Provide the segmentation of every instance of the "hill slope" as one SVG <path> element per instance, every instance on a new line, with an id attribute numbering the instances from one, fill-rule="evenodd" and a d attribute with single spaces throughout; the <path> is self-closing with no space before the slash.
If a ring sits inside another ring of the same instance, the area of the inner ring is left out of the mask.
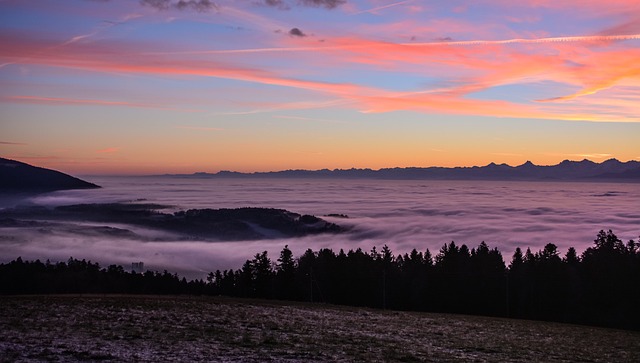
<path id="1" fill-rule="evenodd" d="M 99 188 L 99 186 L 71 176 L 58 171 L 37 167 L 10 159 L 0 158 L 0 192 L 41 192 L 71 189 L 82 189 Z"/>
<path id="2" fill-rule="evenodd" d="M 8 361 L 38 360 L 44 361 L 167 361 L 276 362 L 449 362 L 455 361 L 502 362 L 628 362 L 640 360 L 640 333 L 553 323 L 470 316 L 389 311 L 296 303 L 263 302 L 252 300 L 165 296 L 38 296 L 2 297 L 0 302 L 0 355 Z"/>

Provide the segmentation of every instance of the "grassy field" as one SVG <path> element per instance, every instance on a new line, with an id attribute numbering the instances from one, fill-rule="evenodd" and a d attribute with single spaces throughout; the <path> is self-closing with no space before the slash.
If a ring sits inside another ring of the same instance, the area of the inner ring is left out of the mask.
<path id="1" fill-rule="evenodd" d="M 541 361 L 624 362 L 640 362 L 640 333 L 551 323 L 455 315 L 386 311 L 346 307 L 217 298 L 146 296 L 40 296 L 0 297 L 0 361 L 149 361 L 283 362 L 316 361 L 320 362 L 445 361 L 488 361 L 537 362 Z"/>

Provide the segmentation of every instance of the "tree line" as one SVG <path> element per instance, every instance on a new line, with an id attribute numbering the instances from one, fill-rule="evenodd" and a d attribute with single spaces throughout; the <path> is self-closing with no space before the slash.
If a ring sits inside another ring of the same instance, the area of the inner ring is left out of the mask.
<path id="1" fill-rule="evenodd" d="M 562 257 L 555 244 L 549 243 L 539 252 L 517 248 L 507 267 L 498 248 L 491 248 L 484 242 L 472 249 L 452 242 L 444 245 L 434 257 L 428 249 L 423 253 L 414 249 L 410 253 L 395 255 L 385 244 L 379 252 L 375 247 L 368 253 L 360 249 L 335 252 L 330 249 L 308 250 L 296 260 L 286 246 L 276 261 L 271 261 L 266 252 L 258 253 L 238 270 L 217 271 L 209 274 L 208 280 L 215 294 L 257 298 L 299 300 L 392 309 L 473 314 L 578 323 L 640 329 L 640 244 L 632 239 L 625 244 L 611 231 L 599 231 L 592 247 L 587 248 L 580 256 L 572 246 Z"/>
<path id="2" fill-rule="evenodd" d="M 99 264 L 84 260 L 69 258 L 67 262 L 52 263 L 48 260 L 44 263 L 39 260 L 33 261 L 24 261 L 19 257 L 7 264 L 0 264 L 0 294 L 8 295 L 25 294 L 73 294 L 77 293 L 116 294 L 192 294 L 196 295 L 211 294 L 212 291 L 203 280 L 195 280 L 189 281 L 167 271 L 161 272 L 147 271 L 143 273 L 129 272 L 119 265 L 111 265 L 102 269 Z"/>
<path id="3" fill-rule="evenodd" d="M 210 272 L 206 280 L 188 281 L 168 272 L 127 273 L 122 267 L 113 265 L 101 270 L 97 263 L 71 259 L 66 263 L 25 262 L 20 259 L 0 266 L 0 284 L 3 293 L 81 293 L 192 294 L 220 295 L 238 297 L 306 301 L 390 309 L 473 314 L 565 322 L 618 327 L 639 330 L 640 324 L 640 241 L 629 240 L 626 244 L 611 231 L 600 231 L 592 245 L 579 255 L 572 247 L 562 257 L 555 244 L 550 243 L 538 252 L 517 248 L 507 267 L 500 251 L 483 242 L 473 249 L 452 242 L 444 245 L 434 256 L 428 249 L 424 252 L 413 250 L 409 253 L 394 255 L 388 246 L 366 252 L 361 249 L 335 252 L 331 249 L 308 250 L 296 259 L 286 245 L 274 262 L 265 251 L 246 261 L 240 269 Z"/>

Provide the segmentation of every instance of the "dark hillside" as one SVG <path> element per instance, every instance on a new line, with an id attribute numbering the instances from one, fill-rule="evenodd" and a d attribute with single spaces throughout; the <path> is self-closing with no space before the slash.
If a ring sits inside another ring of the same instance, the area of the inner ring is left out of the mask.
<path id="1" fill-rule="evenodd" d="M 268 302 L 246 299 L 229 299 L 205 297 L 165 296 L 70 295 L 66 296 L 38 296 L 0 297 L 0 361 L 55 361 L 164 362 L 168 361 L 209 362 L 509 362 L 635 362 L 640 361 L 640 334 L 634 332 L 531 321 L 446 314 L 399 312 L 315 304 Z"/>
<path id="2" fill-rule="evenodd" d="M 41 192 L 71 189 L 80 189 L 99 188 L 99 186 L 68 175 L 58 171 L 37 167 L 24 163 L 8 159 L 0 158 L 0 192 Z"/>

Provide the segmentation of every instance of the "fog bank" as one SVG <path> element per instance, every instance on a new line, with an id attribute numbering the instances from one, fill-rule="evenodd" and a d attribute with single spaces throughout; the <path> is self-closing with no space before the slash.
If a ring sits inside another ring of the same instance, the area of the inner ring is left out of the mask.
<path id="1" fill-rule="evenodd" d="M 429 249 L 435 254 L 446 243 L 452 241 L 474 247 L 483 241 L 501 250 L 507 263 L 516 247 L 537 251 L 547 243 L 555 243 L 563 254 L 572 245 L 580 252 L 589 247 L 600 229 L 611 229 L 623 240 L 636 239 L 640 233 L 640 189 L 637 184 L 522 182 L 297 180 L 192 179 L 165 177 L 103 177 L 88 181 L 102 185 L 103 189 L 54 192 L 3 204 L 0 208 L 22 203 L 49 206 L 89 203 L 133 202 L 157 203 L 171 206 L 167 211 L 194 208 L 222 208 L 257 207 L 280 208 L 303 214 L 312 214 L 351 229 L 348 233 L 319 235 L 308 237 L 252 241 L 220 242 L 201 240 L 188 240 L 173 234 L 126 225 L 111 225 L 98 223 L 50 222 L 28 226 L 0 228 L 1 261 L 6 262 L 16 258 L 65 261 L 71 256 L 98 262 L 103 266 L 118 264 L 128 267 L 135 261 L 143 261 L 148 269 L 161 271 L 165 269 L 190 278 L 199 278 L 216 269 L 240 268 L 243 261 L 266 249 L 274 262 L 283 246 L 288 245 L 297 257 L 307 249 L 331 248 L 335 250 L 360 248 L 367 250 L 387 244 L 396 254 Z M 324 216 L 333 213 L 347 214 L 349 219 Z"/>

